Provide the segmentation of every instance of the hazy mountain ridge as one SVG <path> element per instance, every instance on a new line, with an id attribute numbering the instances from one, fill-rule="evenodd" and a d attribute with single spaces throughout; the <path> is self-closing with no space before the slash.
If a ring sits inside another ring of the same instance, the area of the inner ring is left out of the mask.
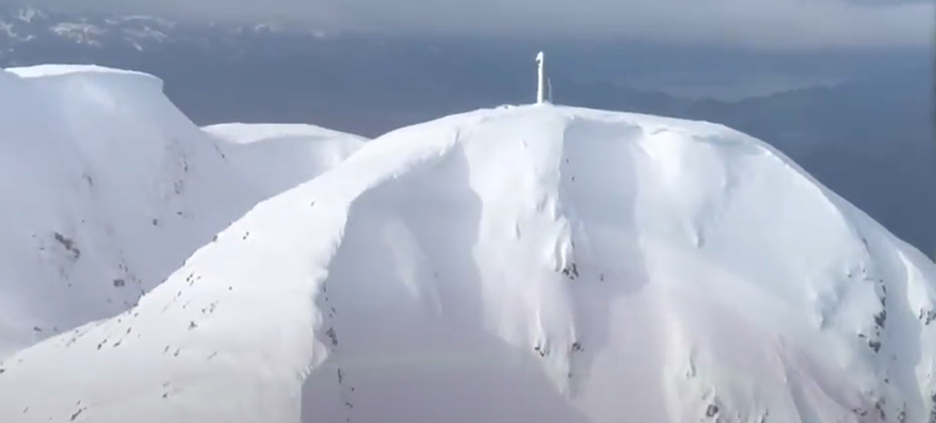
<path id="1" fill-rule="evenodd" d="M 250 49 L 252 43 L 262 42 L 266 38 L 313 38 L 326 36 L 326 31 L 263 23 L 249 25 L 206 23 L 194 23 L 169 19 L 159 16 L 82 13 L 25 5 L 5 4 L 0 6 L 0 56 L 5 56 L 6 65 L 24 64 L 44 54 L 64 54 L 64 57 L 104 55 L 127 55 L 131 58 L 136 57 L 134 53 L 170 48 L 174 46 L 186 45 L 205 50 L 229 49 L 232 53 L 242 49 Z"/>

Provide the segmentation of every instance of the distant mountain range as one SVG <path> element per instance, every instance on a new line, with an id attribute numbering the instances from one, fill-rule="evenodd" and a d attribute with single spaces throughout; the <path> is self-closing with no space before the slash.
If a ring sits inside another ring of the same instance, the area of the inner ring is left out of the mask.
<path id="1" fill-rule="evenodd" d="M 178 22 L 159 17 L 76 14 L 24 6 L 0 7 L 0 66 L 46 63 L 91 63 L 150 72 L 166 81 L 166 94 L 200 126 L 223 122 L 305 122 L 372 137 L 397 127 L 481 107 L 532 102 L 535 93 L 533 56 L 539 49 L 547 50 L 547 65 L 559 104 L 649 113 L 724 123 L 772 143 L 829 186 L 878 220 L 903 239 L 928 252 L 936 250 L 936 156 L 932 128 L 932 58 L 927 50 L 902 50 L 811 52 L 760 52 L 611 41 L 528 40 L 425 38 L 356 33 L 316 28 L 295 28 L 266 23 L 246 25 Z M 727 82 L 766 72 L 808 79 L 841 81 L 836 85 L 807 87 L 733 101 L 710 98 L 683 98 L 658 89 L 672 83 L 722 86 Z"/>
<path id="2" fill-rule="evenodd" d="M 197 24 L 175 21 L 160 17 L 138 15 L 130 16 L 99 14 L 77 14 L 51 9 L 17 5 L 0 5 L 0 53 L 14 58 L 13 62 L 27 60 L 30 55 L 40 51 L 74 51 L 77 45 L 100 53 L 107 49 L 126 54 L 134 50 L 141 52 L 181 45 L 200 46 L 206 49 L 214 49 L 242 45 L 254 38 L 288 35 L 304 37 L 323 37 L 327 35 L 325 31 L 282 26 L 270 23 L 260 23 L 249 25 L 202 23 Z"/>

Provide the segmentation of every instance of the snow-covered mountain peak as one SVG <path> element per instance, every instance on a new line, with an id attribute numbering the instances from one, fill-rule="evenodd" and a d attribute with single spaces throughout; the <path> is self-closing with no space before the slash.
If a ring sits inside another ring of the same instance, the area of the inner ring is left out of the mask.
<path id="1" fill-rule="evenodd" d="M 210 126 L 203 128 L 206 132 L 224 142 L 224 150 L 227 157 L 251 183 L 261 188 L 264 192 L 279 193 L 292 188 L 301 183 L 312 179 L 327 169 L 334 167 L 362 146 L 365 138 L 307 124 L 255 124 L 231 123 Z"/>
<path id="2" fill-rule="evenodd" d="M 260 201 L 313 177 L 355 150 L 354 144 L 316 154 L 316 145 L 332 141 L 323 137 L 296 139 L 291 146 L 268 146 L 281 155 L 307 156 L 309 162 L 294 170 L 292 163 L 266 163 L 279 177 L 272 184 L 243 153 L 241 146 L 209 135 L 196 126 L 163 95 L 161 79 L 148 74 L 93 66 L 47 65 L 0 70 L 0 204 L 5 205 L 0 213 L 7 225 L 0 225 L 0 359 L 48 337 L 98 319 L 112 316 L 131 308 L 142 294 L 158 285 L 194 251 Z M 260 156 L 269 155 L 267 143 L 259 139 L 251 151 Z"/>
<path id="3" fill-rule="evenodd" d="M 101 76 L 105 76 L 110 79 L 115 75 L 121 75 L 131 77 L 138 83 L 143 82 L 144 86 L 149 86 L 155 83 L 155 87 L 157 91 L 156 95 L 162 95 L 162 80 L 154 75 L 143 72 L 92 65 L 45 64 L 25 67 L 15 67 L 7 68 L 6 72 L 16 75 L 22 78 L 37 78 L 63 76 L 70 75 L 91 78 Z M 113 78 L 106 81 L 112 82 Z"/>
<path id="4" fill-rule="evenodd" d="M 126 313 L 41 343 L 0 363 L 0 420 L 121 422 L 131 415 L 137 422 L 268 423 L 440 421 L 640 422 L 925 422 L 934 411 L 934 265 L 760 141 L 718 125 L 631 114 L 541 105 L 483 110 L 397 130 L 365 144 L 355 154 L 315 179 L 260 204 L 195 254 L 167 280 Z"/>

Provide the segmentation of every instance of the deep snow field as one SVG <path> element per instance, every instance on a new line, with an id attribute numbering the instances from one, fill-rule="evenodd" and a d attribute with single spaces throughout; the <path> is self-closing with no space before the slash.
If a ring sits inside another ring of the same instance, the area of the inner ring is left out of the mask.
<path id="1" fill-rule="evenodd" d="M 264 138 L 276 127 L 245 125 L 209 128 L 209 136 L 184 116 L 162 93 L 162 81 L 150 75 L 90 66 L 38 66 L 0 71 L 0 215 L 4 223 L 0 225 L 0 359 L 21 348 L 83 324 L 123 312 L 135 304 L 141 294 L 158 285 L 213 236 L 261 201 L 314 177 L 362 145 L 358 138 L 308 126 L 291 128 L 288 141 Z M 318 146 L 325 147 L 315 159 L 296 164 L 279 162 L 269 175 L 259 174 L 245 153 L 252 152 L 258 158 L 284 156 L 311 157 Z"/>
<path id="2" fill-rule="evenodd" d="M 233 124 L 197 129 L 162 94 L 156 77 L 96 68 L 40 67 L 0 73 L 0 115 L 0 167 L 4 175 L 0 196 L 8 224 L 0 226 L 0 337 L 0 422 L 191 423 L 404 423 L 419 422 L 658 423 L 711 422 L 775 423 L 866 422 L 936 422 L 935 265 L 765 143 L 717 124 L 550 105 L 508 106 L 456 115 L 394 131 L 371 141 L 314 127 Z"/>

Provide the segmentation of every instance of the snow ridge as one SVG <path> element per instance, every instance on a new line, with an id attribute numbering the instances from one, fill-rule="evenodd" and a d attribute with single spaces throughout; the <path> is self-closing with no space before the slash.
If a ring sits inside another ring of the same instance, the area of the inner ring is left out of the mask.
<path id="1" fill-rule="evenodd" d="M 288 124 L 251 124 L 235 123 L 209 126 L 203 129 L 213 136 L 223 141 L 220 145 L 226 156 L 241 172 L 245 178 L 266 192 L 279 193 L 312 179 L 327 169 L 334 167 L 362 146 L 366 139 L 361 137 L 310 125 Z"/>
<path id="2" fill-rule="evenodd" d="M 252 180 L 226 156 L 227 142 L 210 137 L 184 116 L 162 93 L 162 80 L 152 75 L 93 66 L 46 65 L 0 71 L 0 127 L 4 133 L 0 143 L 0 200 L 4 206 L 0 235 L 0 359 L 43 339 L 92 321 L 119 314 L 136 304 L 139 297 L 163 281 L 175 269 L 179 267 L 190 254 L 260 201 L 278 193 L 261 179 Z M 317 174 L 354 150 L 350 147 L 325 154 L 320 166 L 302 166 L 301 180 Z M 305 156 L 314 157 L 316 140 L 305 139 Z M 262 153 L 265 143 L 259 142 L 254 150 Z M 281 172 L 288 172 L 290 164 L 281 164 Z"/>
<path id="3" fill-rule="evenodd" d="M 338 165 L 307 182 L 257 205 L 124 314 L 51 338 L 0 363 L 1 420 L 122 422 L 129 414 L 138 422 L 266 423 L 448 421 L 616 422 L 622 419 L 649 422 L 934 422 L 936 335 L 932 329 L 936 266 L 765 144 L 723 126 L 641 115 L 542 105 L 476 111 L 398 130 L 366 143 Z"/>

